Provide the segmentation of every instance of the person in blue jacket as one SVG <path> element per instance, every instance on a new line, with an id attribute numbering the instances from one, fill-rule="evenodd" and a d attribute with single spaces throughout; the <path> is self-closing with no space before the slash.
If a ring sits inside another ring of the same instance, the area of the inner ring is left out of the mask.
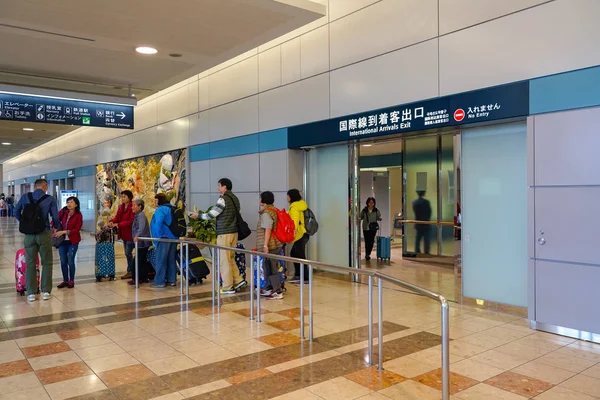
<path id="1" fill-rule="evenodd" d="M 156 263 L 155 267 L 156 273 L 153 284 L 150 287 L 157 288 L 163 288 L 166 286 L 176 286 L 176 276 L 177 268 L 176 263 L 177 243 L 154 242 L 156 249 Z M 155 196 L 158 206 L 151 220 L 150 229 L 153 238 L 179 239 L 171 231 L 169 227 L 171 220 L 171 208 L 172 206 L 164 193 L 159 193 Z"/>

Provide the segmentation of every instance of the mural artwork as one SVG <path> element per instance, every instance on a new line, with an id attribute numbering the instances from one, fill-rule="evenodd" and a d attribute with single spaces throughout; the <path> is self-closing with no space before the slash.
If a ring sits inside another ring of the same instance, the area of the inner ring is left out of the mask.
<path id="1" fill-rule="evenodd" d="M 98 230 L 116 215 L 120 203 L 119 194 L 124 190 L 129 190 L 133 192 L 134 198 L 142 198 L 145 203 L 145 213 L 150 221 L 155 209 L 154 197 L 156 193 L 165 193 L 173 205 L 177 205 L 185 210 L 186 176 L 186 167 L 187 157 L 186 148 L 165 153 L 96 165 L 96 200 L 97 204 L 96 229 Z"/>

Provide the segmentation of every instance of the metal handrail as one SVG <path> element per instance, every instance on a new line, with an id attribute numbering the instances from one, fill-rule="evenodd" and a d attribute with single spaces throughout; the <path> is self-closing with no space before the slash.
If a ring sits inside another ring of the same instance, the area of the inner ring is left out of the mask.
<path id="1" fill-rule="evenodd" d="M 429 290 L 376 271 L 358 269 L 334 265 L 321 262 L 250 250 L 242 249 L 202 242 L 192 239 L 171 239 L 139 237 L 135 245 L 136 252 L 135 265 L 135 287 L 139 289 L 139 274 L 138 247 L 139 241 L 145 241 L 180 244 L 180 269 L 183 264 L 183 249 L 185 244 L 186 252 L 186 262 L 189 262 L 189 244 L 197 245 L 219 250 L 224 250 L 251 255 L 250 270 L 250 319 L 254 319 L 254 272 L 258 273 L 258 259 L 254 260 L 256 256 L 300 264 L 300 337 L 304 340 L 304 265 L 308 265 L 309 275 L 309 341 L 313 342 L 313 268 L 316 266 L 324 270 L 364 275 L 368 277 L 368 301 L 369 305 L 368 314 L 369 323 L 368 330 L 368 352 L 369 364 L 373 366 L 373 277 L 378 278 L 378 369 L 383 371 L 383 280 L 439 302 L 441 307 L 442 337 L 442 400 L 449 400 L 450 375 L 449 362 L 449 304 L 446 298 L 442 295 Z M 212 278 L 212 305 L 220 308 L 221 304 L 218 278 Z M 220 277 L 220 271 L 219 252 L 215 252 L 212 259 L 213 271 L 213 276 Z M 256 289 L 256 321 L 261 323 L 260 294 L 260 288 Z M 186 270 L 186 298 L 189 294 L 189 264 Z M 184 295 L 182 278 L 180 284 L 181 295 Z"/>

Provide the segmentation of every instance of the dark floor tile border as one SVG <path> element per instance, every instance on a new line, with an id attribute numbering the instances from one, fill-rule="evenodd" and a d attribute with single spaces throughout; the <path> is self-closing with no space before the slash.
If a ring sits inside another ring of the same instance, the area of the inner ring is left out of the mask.
<path id="1" fill-rule="evenodd" d="M 240 399 L 257 400 L 264 400 L 289 393 L 364 369 L 370 367 L 365 361 L 365 349 L 364 349 L 308 364 L 271 375 L 190 398 L 193 399 L 221 399 L 236 400 Z M 393 359 L 405 356 L 437 345 L 441 340 L 440 336 L 422 332 L 383 343 L 383 349 L 386 359 Z M 415 346 L 415 343 L 420 343 L 420 346 Z"/>

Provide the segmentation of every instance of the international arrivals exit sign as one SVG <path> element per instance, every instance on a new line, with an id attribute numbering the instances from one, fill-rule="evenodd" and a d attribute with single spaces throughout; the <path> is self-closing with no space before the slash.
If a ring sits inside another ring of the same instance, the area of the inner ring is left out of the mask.
<path id="1" fill-rule="evenodd" d="M 133 106 L 107 103 L 85 101 L 39 96 L 24 95 L 0 92 L 0 120 L 23 122 L 34 122 L 67 125 L 90 126 L 106 128 L 133 129 L 134 125 Z"/>

